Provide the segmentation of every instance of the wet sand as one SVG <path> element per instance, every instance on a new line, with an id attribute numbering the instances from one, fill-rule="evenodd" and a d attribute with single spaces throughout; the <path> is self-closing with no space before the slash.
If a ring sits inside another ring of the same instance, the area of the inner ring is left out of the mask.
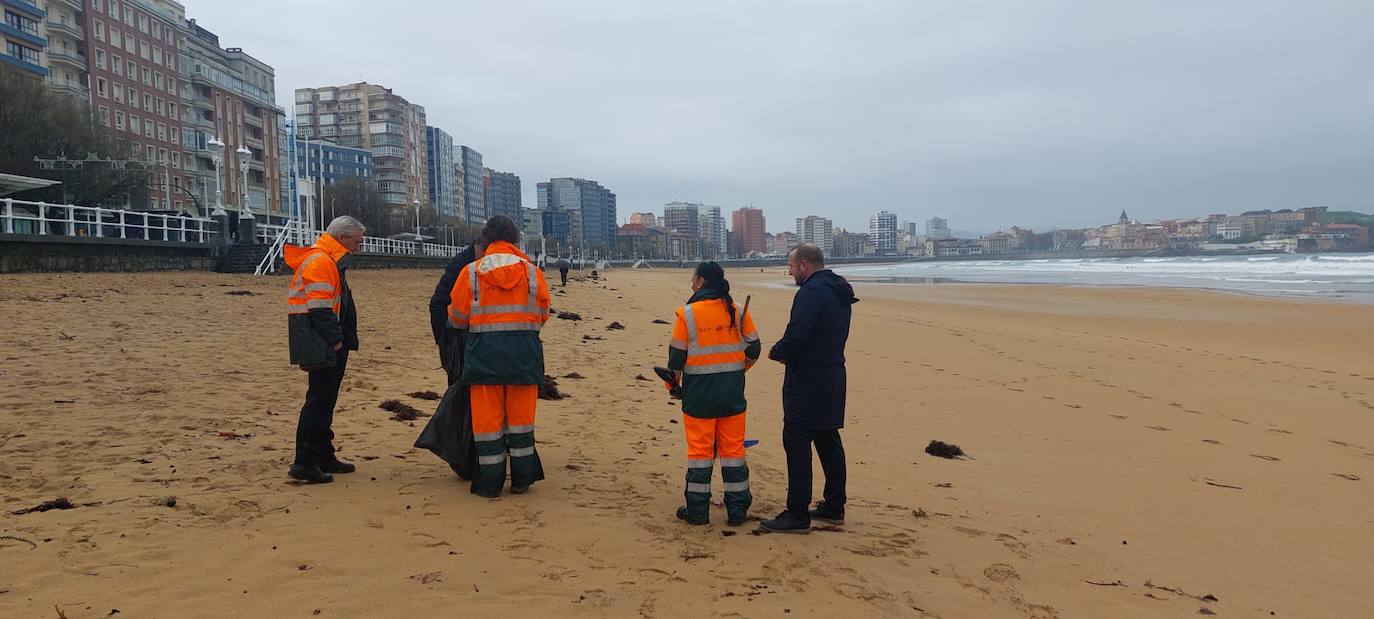
<path id="1" fill-rule="evenodd" d="M 435 456 L 410 447 L 425 421 L 395 422 L 377 404 L 395 398 L 429 412 L 434 404 L 403 394 L 443 388 L 425 311 L 438 271 L 359 271 L 351 277 L 358 301 L 363 350 L 352 357 L 334 426 L 342 455 L 360 468 L 323 487 L 294 484 L 285 478 L 305 376 L 285 363 L 284 279 L 195 273 L 0 276 L 0 300 L 7 322 L 0 348 L 0 617 L 82 617 L 293 616 L 821 616 L 1196 616 L 1203 607 L 1224 616 L 1337 617 L 1374 615 L 1368 582 L 1374 563 L 1374 327 L 1367 306 L 1261 299 L 1176 290 L 949 285 L 861 285 L 849 349 L 850 403 L 845 439 L 851 473 L 848 524 L 802 536 L 759 535 L 726 526 L 720 509 L 709 527 L 686 527 L 671 515 L 681 501 L 684 451 L 678 412 L 649 368 L 665 361 L 671 311 L 688 296 L 686 271 L 616 271 L 603 282 L 575 281 L 553 303 L 585 320 L 552 320 L 544 333 L 550 374 L 586 376 L 558 381 L 569 399 L 540 402 L 537 436 L 548 478 L 527 495 L 477 499 Z M 764 361 L 749 374 L 754 514 L 769 518 L 782 508 L 785 490 L 778 365 Z M 778 268 L 731 275 L 739 301 L 747 294 L 766 346 L 782 334 L 792 293 Z M 960 444 L 971 458 L 945 461 L 921 451 L 933 439 Z M 68 497 L 75 509 L 11 514 L 58 497 Z"/>

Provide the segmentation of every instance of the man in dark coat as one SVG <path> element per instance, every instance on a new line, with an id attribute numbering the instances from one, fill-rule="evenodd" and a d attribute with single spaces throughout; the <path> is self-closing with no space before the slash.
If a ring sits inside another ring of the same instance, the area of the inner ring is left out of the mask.
<path id="1" fill-rule="evenodd" d="M 775 532 L 807 533 L 812 519 L 839 524 L 844 522 L 846 470 L 839 430 L 844 424 L 846 381 L 844 350 L 850 327 L 852 305 L 858 301 L 851 286 L 844 278 L 825 268 L 822 250 L 815 245 L 801 244 L 789 253 L 789 272 L 800 287 L 794 298 L 790 320 L 783 337 L 770 349 L 769 358 L 785 364 L 783 391 L 784 426 L 783 437 L 789 480 L 786 510 L 776 518 L 762 523 L 764 529 Z M 814 509 L 809 509 L 812 496 L 812 446 L 813 442 L 825 476 L 823 499 Z"/>
<path id="2" fill-rule="evenodd" d="M 445 337 L 447 322 L 447 307 L 450 301 L 450 293 L 459 274 L 466 265 L 476 260 L 478 256 L 477 246 L 474 242 L 453 257 L 438 282 L 429 303 L 429 312 L 432 332 L 443 366 L 449 373 L 449 385 L 456 381 L 455 367 L 451 369 L 447 351 L 456 347 L 446 346 Z M 461 354 L 462 342 L 458 340 L 456 350 Z M 454 330 L 454 334 L 461 338 L 461 333 Z"/>

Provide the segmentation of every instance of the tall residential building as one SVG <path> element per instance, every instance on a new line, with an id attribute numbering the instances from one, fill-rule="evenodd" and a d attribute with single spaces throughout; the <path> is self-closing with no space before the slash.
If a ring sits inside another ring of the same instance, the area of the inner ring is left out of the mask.
<path id="1" fill-rule="evenodd" d="M 239 210 L 243 170 L 235 153 L 242 146 L 252 152 L 247 165 L 247 204 L 255 214 L 284 217 L 289 200 L 282 200 L 290 180 L 281 153 L 286 146 L 281 141 L 282 110 L 275 105 L 275 69 L 237 48 L 221 48 L 216 34 L 189 20 L 181 22 L 183 46 L 179 50 L 180 65 L 184 71 L 180 94 L 184 109 L 181 115 L 169 109 L 169 116 L 177 117 L 182 130 L 179 146 L 185 149 L 188 193 L 199 196 L 211 207 L 221 183 L 223 204 L 230 210 Z M 216 168 L 207 144 L 212 137 L 224 142 L 224 177 Z M 143 110 L 147 109 L 147 95 L 145 91 Z M 115 33 L 110 31 L 111 45 Z M 146 116 L 144 131 L 147 135 Z"/>
<path id="2" fill-rule="evenodd" d="M 664 205 L 664 213 L 661 224 L 666 229 L 677 234 L 684 239 L 688 239 L 691 247 L 690 255 L 684 255 L 674 254 L 674 258 L 699 258 L 702 254 L 702 222 L 701 211 L 704 206 L 698 203 L 682 202 L 672 202 Z"/>
<path id="3" fill-rule="evenodd" d="M 485 224 L 490 215 L 485 202 L 485 193 L 483 181 L 483 169 L 482 154 L 467 146 L 462 145 L 454 147 L 454 163 L 463 169 L 463 183 L 461 187 L 466 220 L 470 224 L 480 225 Z"/>
<path id="4" fill-rule="evenodd" d="M 491 199 L 487 207 L 492 215 L 504 215 L 511 218 L 517 222 L 521 221 L 523 209 L 521 184 L 520 176 L 512 173 L 495 171 L 487 168 L 487 175 L 490 179 L 491 190 L 490 195 Z"/>
<path id="5" fill-rule="evenodd" d="M 342 145 L 369 149 L 373 154 L 374 177 L 383 203 L 410 206 L 413 202 L 427 200 L 429 192 L 425 109 L 393 93 L 391 89 L 365 82 L 335 87 L 303 88 L 295 90 L 297 131 L 299 135 L 332 140 Z"/>
<path id="6" fill-rule="evenodd" d="M 568 240 L 579 243 L 584 247 L 596 245 L 613 246 L 617 227 L 616 195 L 595 181 L 577 178 L 554 178 L 547 182 L 538 183 L 538 205 L 546 216 L 545 235 L 554 236 L 548 225 L 548 218 L 552 213 L 563 212 L 568 214 L 570 230 Z"/>
<path id="7" fill-rule="evenodd" d="M 834 249 L 833 240 L 834 227 L 832 221 L 826 218 L 812 215 L 796 219 L 796 235 L 798 243 L 808 243 L 816 245 L 821 248 L 826 255 L 832 254 Z"/>
<path id="8" fill-rule="evenodd" d="M 732 212 L 732 231 L 737 249 L 738 257 L 748 257 L 751 253 L 763 254 L 768 253 L 768 247 L 765 217 L 761 209 L 745 207 Z"/>
<path id="9" fill-rule="evenodd" d="M 931 239 L 944 239 L 953 238 L 948 226 L 948 220 L 938 217 L 934 217 L 926 221 L 925 230 L 925 236 Z"/>
<path id="10" fill-rule="evenodd" d="M 84 2 L 78 1 L 49 2 L 46 8 L 47 16 L 42 22 L 42 34 L 46 39 L 44 54 L 44 66 L 48 69 L 47 84 L 57 92 L 70 96 L 84 106 L 90 103 L 88 82 L 89 72 L 86 41 L 87 35 Z M 23 12 L 6 11 L 6 24 L 25 33 L 33 33 Z M 22 46 L 30 41 L 20 41 L 21 48 L 13 48 L 6 42 L 6 54 L 26 53 Z M 0 2 L 11 7 L 26 5 L 24 0 L 16 2 Z M 4 32 L 0 32 L 0 38 L 6 38 Z"/>
<path id="11" fill-rule="evenodd" d="M 110 130 L 129 147 L 128 159 L 140 160 L 149 171 L 150 209 L 194 210 L 197 205 L 203 208 L 196 214 L 206 214 L 206 194 L 188 189 L 183 145 L 181 60 L 179 47 L 186 24 L 184 6 L 167 0 L 90 2 L 88 10 L 66 14 L 78 2 L 51 2 L 57 14 L 51 25 L 58 34 L 59 52 L 50 62 L 62 72 L 60 90 L 75 95 L 65 84 L 69 72 L 84 60 L 93 122 Z M 85 38 L 75 50 L 62 47 L 80 35 Z M 80 21 L 81 31 L 70 28 L 72 21 Z M 235 181 L 239 162 L 234 162 Z"/>
<path id="12" fill-rule="evenodd" d="M 725 221 L 718 206 L 703 206 L 699 207 L 700 225 L 700 237 L 702 241 L 702 256 L 711 259 L 723 258 L 728 250 Z"/>
<path id="13" fill-rule="evenodd" d="M 881 209 L 869 218 L 869 238 L 873 245 L 876 255 L 892 255 L 896 254 L 897 228 L 898 220 L 896 214 Z"/>
<path id="14" fill-rule="evenodd" d="M 536 208 L 521 208 L 519 217 L 515 221 L 520 225 L 522 236 L 527 242 L 526 247 L 536 247 L 543 234 L 543 220 L 542 211 Z"/>
<path id="15" fill-rule="evenodd" d="M 454 175 L 453 141 L 451 136 L 438 127 L 428 126 L 426 130 L 426 144 L 428 183 L 428 196 L 430 204 L 441 217 L 457 218 L 461 215 L 458 205 Z"/>
<path id="16" fill-rule="evenodd" d="M 86 71 L 84 59 L 78 55 L 79 46 L 73 45 L 70 49 L 70 60 L 63 63 L 64 58 L 45 58 L 45 50 L 53 38 L 71 38 L 84 43 L 84 35 L 79 32 L 79 22 L 73 18 L 70 24 L 78 30 L 70 33 L 60 21 L 55 31 L 46 29 L 43 23 L 50 13 L 39 7 L 35 0 L 0 0 L 5 19 L 0 28 L 0 39 L 4 44 L 3 53 L 0 53 L 0 62 L 35 80 L 41 80 L 50 76 L 50 64 L 56 62 L 64 65 L 70 63 L 70 71 L 79 76 Z M 81 11 L 63 2 L 63 10 L 73 15 L 79 15 Z"/>
<path id="17" fill-rule="evenodd" d="M 629 224 L 635 224 L 642 225 L 649 229 L 659 228 L 659 219 L 651 212 L 636 212 L 629 215 Z"/>

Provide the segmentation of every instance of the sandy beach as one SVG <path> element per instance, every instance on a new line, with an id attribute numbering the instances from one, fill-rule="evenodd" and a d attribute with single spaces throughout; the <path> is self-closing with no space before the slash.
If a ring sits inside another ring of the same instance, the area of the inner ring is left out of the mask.
<path id="1" fill-rule="evenodd" d="M 649 368 L 665 362 L 671 312 L 689 296 L 688 271 L 610 271 L 602 282 L 574 281 L 553 305 L 585 320 L 554 320 L 543 330 L 549 371 L 570 398 L 540 402 L 537 437 L 548 478 L 528 494 L 491 501 L 473 496 L 440 459 L 411 446 L 424 421 L 394 422 L 377 404 L 396 398 L 431 413 L 434 404 L 404 394 L 444 387 L 425 308 L 439 271 L 353 272 L 363 349 L 351 358 L 334 425 L 341 454 L 360 468 L 326 486 L 299 485 L 285 477 L 306 377 L 286 363 L 285 279 L 200 273 L 40 274 L 0 277 L 0 303 L 7 321 L 0 348 L 0 617 L 200 617 L 546 616 L 1101 617 L 1219 616 L 1374 617 L 1374 328 L 1369 305 L 1301 302 L 1175 290 L 1008 286 L 860 284 L 848 354 L 850 389 L 845 439 L 850 469 L 848 523 L 804 536 L 760 535 L 726 526 L 718 508 L 709 527 L 686 527 L 672 516 L 682 499 L 684 449 L 678 410 Z M 783 506 L 786 479 L 781 444 L 780 366 L 764 360 L 748 376 L 754 516 L 773 517 Z M 783 332 L 793 291 L 783 270 L 728 272 L 740 301 L 746 293 L 766 347 Z M 922 453 L 930 439 L 960 444 L 971 457 L 947 461 Z M 70 499 L 73 509 L 13 514 L 58 497 Z"/>

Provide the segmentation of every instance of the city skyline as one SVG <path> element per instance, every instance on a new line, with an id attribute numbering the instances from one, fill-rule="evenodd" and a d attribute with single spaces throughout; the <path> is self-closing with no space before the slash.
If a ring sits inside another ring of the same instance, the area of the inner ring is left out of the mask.
<path id="1" fill-rule="evenodd" d="M 382 48 L 348 46 L 347 41 L 369 37 L 371 4 L 340 2 L 324 13 L 314 4 L 249 0 L 239 3 L 188 2 L 188 11 L 215 25 L 227 45 L 243 46 L 276 68 L 279 104 L 296 87 L 364 80 L 387 85 L 429 109 L 431 123 L 526 178 L 591 177 L 616 188 L 624 212 L 645 210 L 682 196 L 730 209 L 752 203 L 784 222 L 816 212 L 849 229 L 864 229 L 868 213 L 884 208 L 915 220 L 943 213 L 974 230 L 992 230 L 1014 219 L 1039 228 L 1089 226 L 1103 210 L 1124 208 L 1151 217 L 1325 205 L 1337 210 L 1368 210 L 1374 182 L 1365 171 L 1374 166 L 1374 128 L 1360 120 L 1374 96 L 1374 84 L 1358 79 L 1358 59 L 1374 56 L 1374 42 L 1345 26 L 1374 19 L 1374 7 L 1347 5 L 1334 14 L 1306 5 L 1255 7 L 1234 2 L 1176 8 L 1147 5 L 1090 8 L 1067 4 L 953 8 L 875 2 L 837 17 L 805 6 L 783 14 L 760 6 L 724 14 L 707 5 L 649 9 L 626 1 L 528 12 L 514 5 L 449 8 L 439 3 L 417 3 L 406 11 L 430 15 Z M 703 55 L 664 43 L 688 38 L 707 28 L 731 43 Z M 464 77 L 452 81 L 410 59 L 432 57 L 438 40 L 449 46 L 443 67 Z M 462 10 L 464 21 L 487 24 L 459 42 L 445 36 Z M 827 157 L 832 169 L 825 176 L 811 173 L 816 156 Z M 535 187 L 525 186 L 523 202 L 533 204 Z M 251 16 L 264 12 L 278 16 L 266 23 Z M 732 35 L 770 31 L 766 38 Z M 301 45 L 322 53 L 301 55 Z M 748 83 L 743 75 L 768 76 Z"/>

